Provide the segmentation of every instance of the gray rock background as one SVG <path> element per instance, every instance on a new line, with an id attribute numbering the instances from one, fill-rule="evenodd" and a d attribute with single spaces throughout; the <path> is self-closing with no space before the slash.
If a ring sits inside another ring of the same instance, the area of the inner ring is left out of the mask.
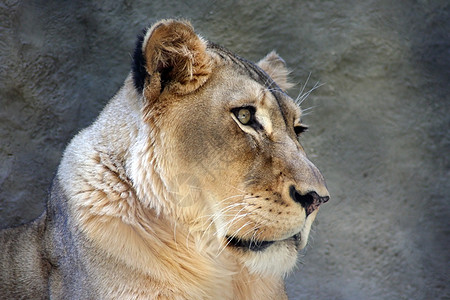
<path id="1" fill-rule="evenodd" d="M 42 212 L 47 191 L 65 146 L 77 131 L 91 123 L 108 100 L 118 89 L 128 73 L 136 36 L 142 28 L 161 18 L 182 17 L 190 19 L 199 33 L 255 62 L 275 48 L 293 71 L 292 78 L 298 85 L 289 92 L 295 98 L 310 74 L 307 90 L 319 81 L 327 83 L 313 92 L 303 106 L 314 107 L 305 120 L 312 128 L 302 139 L 307 151 L 327 179 L 332 198 L 320 211 L 309 246 L 300 259 L 299 267 L 286 281 L 291 299 L 450 299 L 449 277 L 450 261 L 449 219 L 450 85 L 450 3 L 446 1 L 213 1 L 209 0 L 189 1 L 23 1 L 5 0 L 0 3 L 0 226 L 13 225 L 34 218 Z"/>

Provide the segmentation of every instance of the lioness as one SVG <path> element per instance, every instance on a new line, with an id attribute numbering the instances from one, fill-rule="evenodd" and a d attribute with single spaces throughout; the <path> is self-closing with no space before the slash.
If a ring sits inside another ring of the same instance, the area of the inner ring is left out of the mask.
<path id="1" fill-rule="evenodd" d="M 307 158 L 297 138 L 306 128 L 301 121 L 301 110 L 284 91 L 289 87 L 284 62 L 274 51 L 255 65 L 198 36 L 187 21 L 163 20 L 153 25 L 138 40 L 132 69 L 123 86 L 104 109 L 95 122 L 75 136 L 65 151 L 53 183 L 46 210 L 37 220 L 19 227 L 7 229 L 0 233 L 0 298 L 8 299 L 287 299 L 282 278 L 295 264 L 298 250 L 305 247 L 311 226 L 320 204 L 330 199 L 322 175 Z"/>

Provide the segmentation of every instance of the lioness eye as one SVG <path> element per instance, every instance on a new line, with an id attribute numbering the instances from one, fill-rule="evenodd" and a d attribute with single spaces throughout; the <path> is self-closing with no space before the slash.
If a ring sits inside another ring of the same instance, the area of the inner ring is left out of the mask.
<path id="1" fill-rule="evenodd" d="M 232 111 L 241 124 L 246 125 L 251 125 L 254 119 L 255 108 L 251 107 L 241 107 L 239 108 L 234 108 Z"/>
<path id="2" fill-rule="evenodd" d="M 245 125 L 248 124 L 251 118 L 251 113 L 249 109 L 243 108 L 239 110 L 238 113 L 237 117 L 240 122 Z"/>

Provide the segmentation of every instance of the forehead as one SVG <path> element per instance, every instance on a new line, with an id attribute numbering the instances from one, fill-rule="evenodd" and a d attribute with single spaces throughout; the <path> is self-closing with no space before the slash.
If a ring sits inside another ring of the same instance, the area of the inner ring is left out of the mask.
<path id="1" fill-rule="evenodd" d="M 209 43 L 208 48 L 218 55 L 240 75 L 239 77 L 252 79 L 253 84 L 246 84 L 242 91 L 245 95 L 236 94 L 236 98 L 244 97 L 252 97 L 248 100 L 258 101 L 258 103 L 270 106 L 276 106 L 282 114 L 285 121 L 295 119 L 300 119 L 301 114 L 301 110 L 294 102 L 273 80 L 271 77 L 255 64 L 245 59 L 238 56 L 224 48 L 215 44 Z"/>

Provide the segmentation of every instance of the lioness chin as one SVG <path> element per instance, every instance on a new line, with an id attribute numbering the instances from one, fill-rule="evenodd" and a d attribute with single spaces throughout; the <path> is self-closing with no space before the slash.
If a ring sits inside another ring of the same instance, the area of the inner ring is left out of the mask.
<path id="1" fill-rule="evenodd" d="M 298 250 L 306 245 L 310 228 L 320 204 L 327 201 L 329 197 L 322 175 L 307 158 L 297 138 L 306 129 L 301 120 L 301 110 L 284 91 L 290 87 L 284 62 L 274 51 L 255 65 L 198 36 L 187 21 L 163 20 L 152 26 L 139 38 L 134 55 L 133 68 L 120 91 L 116 94 L 93 124 L 76 135 L 65 151 L 51 190 L 46 210 L 40 218 L 26 225 L 0 231 L 0 299 L 287 299 L 282 278 L 295 264 Z"/>

